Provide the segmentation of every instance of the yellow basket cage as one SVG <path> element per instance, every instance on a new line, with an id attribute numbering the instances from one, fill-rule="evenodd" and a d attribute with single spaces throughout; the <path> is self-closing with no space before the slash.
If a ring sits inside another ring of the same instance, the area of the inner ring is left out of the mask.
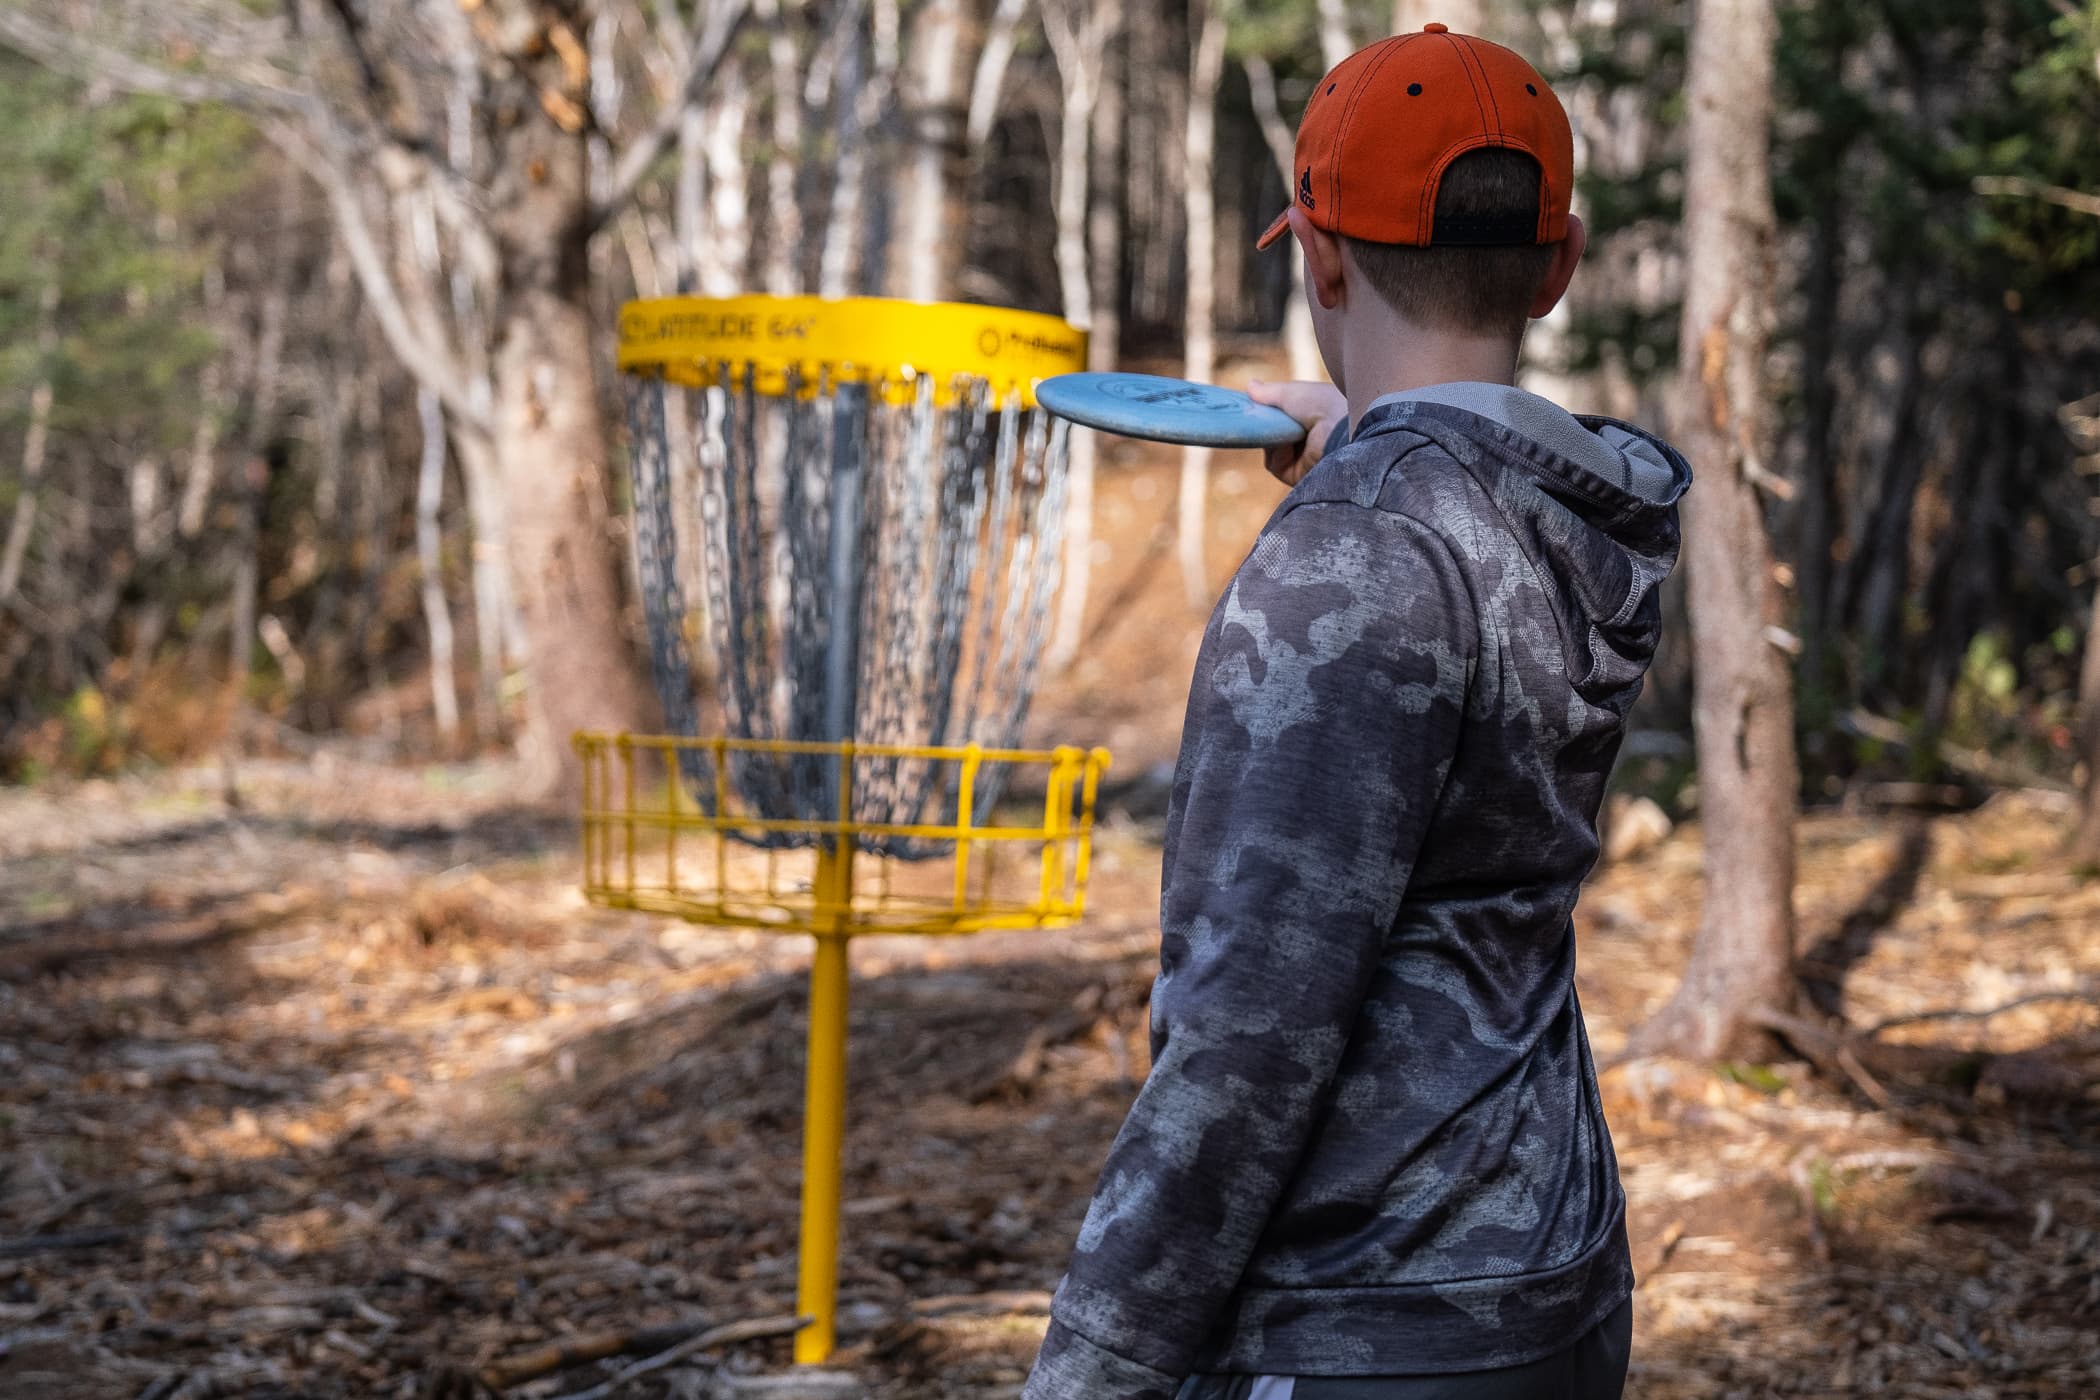
<path id="1" fill-rule="evenodd" d="M 812 935 L 798 1302 L 797 1362 L 822 1362 L 835 1346 L 850 939 L 870 935 L 944 935 L 1068 926 L 1084 914 L 1097 792 L 1110 758 L 1101 748 L 1016 748 L 1059 558 L 1066 434 L 1034 400 L 1037 379 L 1084 368 L 1086 334 L 1054 317 L 991 306 L 753 296 L 645 299 L 622 308 L 618 361 L 628 396 L 637 578 L 669 734 L 581 733 L 583 889 L 593 903 L 718 925 Z M 692 645 L 710 639 L 718 668 L 710 697 L 729 735 L 701 737 Z"/>
<path id="2" fill-rule="evenodd" d="M 1068 926 L 1084 914 L 1096 794 L 1110 757 L 1104 749 L 1021 750 L 672 737 L 615 733 L 576 736 L 583 772 L 582 839 L 585 895 L 595 904 L 671 915 L 702 924 L 829 936 L 888 934 L 956 935 L 991 930 Z M 834 820 L 764 819 L 742 807 L 728 776 L 737 756 L 818 758 L 843 779 L 826 783 L 838 794 Z M 853 820 L 854 774 L 863 765 L 901 761 L 935 765 L 942 788 L 952 794 L 952 820 L 933 823 L 890 823 Z M 989 764 L 1009 766 L 1008 792 L 1042 787 L 1039 803 L 1013 797 L 997 812 L 975 807 L 980 775 Z M 680 760 L 690 754 L 706 755 L 713 799 L 710 810 L 698 802 Z M 905 841 L 935 846 L 945 861 L 903 860 L 873 844 Z M 793 837 L 799 845 L 756 847 L 748 837 Z"/>

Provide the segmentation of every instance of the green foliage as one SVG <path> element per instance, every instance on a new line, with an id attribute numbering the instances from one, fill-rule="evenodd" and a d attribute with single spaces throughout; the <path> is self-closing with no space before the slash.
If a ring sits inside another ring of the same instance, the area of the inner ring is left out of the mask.
<path id="1" fill-rule="evenodd" d="M 175 233 L 237 186 L 247 134 L 232 116 L 141 98 L 101 98 L 41 69 L 0 56 L 0 153 L 0 187 L 10 191 L 8 217 L 0 222 L 0 430 L 19 430 L 33 385 L 48 377 L 54 386 L 51 433 L 148 451 L 171 449 L 194 428 L 195 375 L 215 350 L 197 304 L 200 280 L 215 251 Z M 40 307 L 55 288 L 56 348 L 47 361 L 38 341 Z"/>
<path id="2" fill-rule="evenodd" d="M 1235 59 L 1260 55 L 1282 64 L 1292 60 L 1316 64 L 1319 60 L 1316 9 L 1308 0 L 1238 0 L 1226 8 L 1228 57 Z M 1305 76 L 1318 77 L 1317 69 Z"/>
<path id="3" fill-rule="evenodd" d="M 1580 11 L 1568 31 L 1574 42 L 1574 61 L 1558 68 L 1546 63 L 1543 70 L 1570 108 L 1588 157 L 1578 164 L 1576 202 L 1591 236 L 1590 270 L 1579 278 L 1571 301 L 1565 351 L 1570 369 L 1592 372 L 1608 362 L 1642 383 L 1670 374 L 1677 357 L 1679 309 L 1675 301 L 1647 295 L 1600 271 L 1624 259 L 1674 247 L 1682 211 L 1682 130 L 1690 5 L 1683 0 L 1660 0 L 1651 4 L 1628 3 L 1607 12 Z M 1642 138 L 1628 143 L 1641 157 L 1629 165 L 1621 156 L 1622 121 L 1643 128 Z"/>
<path id="4" fill-rule="evenodd" d="M 253 204 L 240 198 L 252 181 L 254 137 L 244 122 L 229 112 L 122 95 L 70 81 L 0 51 L 0 191 L 6 191 L 0 225 L 0 508 L 11 514 L 24 493 L 23 446 L 39 388 L 49 387 L 47 447 L 16 604 L 0 612 L 0 653 L 13 667 L 0 673 L 0 773 L 99 772 L 123 765 L 142 751 L 136 692 L 163 647 L 178 647 L 209 610 L 192 595 L 224 596 L 208 543 L 174 540 L 169 486 L 207 411 L 203 369 L 222 355 L 210 289 L 227 271 L 226 231 L 253 217 Z M 129 603 L 143 593 L 171 612 L 178 625 L 128 632 Z M 230 324 L 229 300 L 215 309 Z"/>
<path id="5" fill-rule="evenodd" d="M 2002 628 L 1981 631 L 1970 640 L 1949 707 L 1945 736 L 1958 744 L 2013 755 L 2041 772 L 2062 766 L 2071 756 L 2075 724 L 2075 657 L 2065 646 L 2076 646 L 2066 627 L 2025 648 L 2016 648 Z"/>
<path id="6" fill-rule="evenodd" d="M 1798 0 L 1780 5 L 1773 175 L 1775 204 L 1784 230 L 1806 230 L 1840 203 L 1871 241 L 1873 264 L 1894 279 L 1915 268 L 1958 283 L 1952 301 L 1997 305 L 2006 297 L 2059 309 L 2100 302 L 2100 219 L 2031 193 L 1981 195 L 1977 178 L 2011 178 L 2035 187 L 2100 194 L 2100 0 L 2068 16 L 2051 0 L 1925 0 L 1872 4 L 1849 0 Z M 1608 21 L 1572 26 L 1579 57 L 1553 79 L 1568 92 L 1589 88 L 1609 103 L 1631 95 L 1651 132 L 1643 164 L 1631 170 L 1593 159 L 1577 190 L 1596 245 L 1624 236 L 1652 243 L 1680 217 L 1682 100 L 1689 6 L 1678 0 L 1616 6 Z M 1674 343 L 1675 305 L 1634 307 L 1585 305 L 1573 330 L 1577 368 L 1590 368 L 1608 353 L 1642 379 L 1671 371 L 1675 354 L 1649 354 L 1633 365 L 1634 348 Z"/>
<path id="7" fill-rule="evenodd" d="M 1727 1061 L 1716 1065 L 1716 1073 L 1722 1078 L 1767 1096 L 1776 1096 L 1788 1087 L 1787 1080 L 1767 1066 L 1743 1062 Z"/>

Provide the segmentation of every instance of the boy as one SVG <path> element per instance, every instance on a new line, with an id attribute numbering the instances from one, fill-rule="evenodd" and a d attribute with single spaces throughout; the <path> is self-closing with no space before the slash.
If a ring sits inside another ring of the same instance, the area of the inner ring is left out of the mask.
<path id="1" fill-rule="evenodd" d="M 1292 232 L 1305 259 L 1320 347 L 1335 384 L 1259 387 L 1309 428 L 1303 444 L 1271 454 L 1270 468 L 1291 487 L 1209 621 L 1193 683 L 1164 849 L 1161 970 L 1152 999 L 1154 1065 L 1107 1160 L 1025 1394 L 1028 1400 L 1591 1400 L 1621 1395 L 1630 1336 L 1630 1272 L 1620 1188 L 1573 983 L 1572 906 L 1597 853 L 1595 822 L 1607 775 L 1659 633 L 1658 588 L 1677 554 L 1676 504 L 1690 473 L 1674 450 L 1628 426 L 1568 413 L 1512 386 L 1524 323 L 1557 304 L 1584 246 L 1568 207 L 1573 148 L 1566 116 L 1542 78 L 1513 52 L 1433 25 L 1354 54 L 1320 82 L 1297 135 L 1295 202 L 1261 240 Z"/>

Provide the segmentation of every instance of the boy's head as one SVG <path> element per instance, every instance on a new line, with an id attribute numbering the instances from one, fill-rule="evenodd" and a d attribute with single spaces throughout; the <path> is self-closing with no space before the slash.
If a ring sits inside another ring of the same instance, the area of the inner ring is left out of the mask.
<path id="1" fill-rule="evenodd" d="M 1345 319 L 1394 318 L 1408 332 L 1508 342 L 1512 358 L 1528 317 L 1546 314 L 1564 290 L 1583 245 L 1582 225 L 1568 213 L 1574 151 L 1569 123 L 1557 98 L 1532 66 L 1509 49 L 1432 24 L 1421 33 L 1392 37 L 1352 55 L 1321 79 L 1303 117 L 1296 143 L 1294 202 L 1258 241 L 1264 249 L 1290 229 L 1306 254 L 1316 331 L 1338 382 Z"/>

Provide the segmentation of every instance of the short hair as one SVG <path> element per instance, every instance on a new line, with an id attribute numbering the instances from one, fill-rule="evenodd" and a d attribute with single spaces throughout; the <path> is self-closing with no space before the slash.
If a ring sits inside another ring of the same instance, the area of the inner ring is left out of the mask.
<path id="1" fill-rule="evenodd" d="M 1393 309 L 1423 328 L 1508 335 L 1520 339 L 1528 319 L 1528 310 L 1548 270 L 1554 244 L 1482 246 L 1433 244 L 1427 247 L 1377 243 L 1351 238 L 1344 240 L 1370 287 Z M 1542 195 L 1541 166 L 1531 155 L 1506 148 L 1484 148 L 1464 153 L 1449 164 L 1440 181 L 1434 218 L 1439 225 L 1448 220 L 1488 221 L 1537 213 Z"/>

